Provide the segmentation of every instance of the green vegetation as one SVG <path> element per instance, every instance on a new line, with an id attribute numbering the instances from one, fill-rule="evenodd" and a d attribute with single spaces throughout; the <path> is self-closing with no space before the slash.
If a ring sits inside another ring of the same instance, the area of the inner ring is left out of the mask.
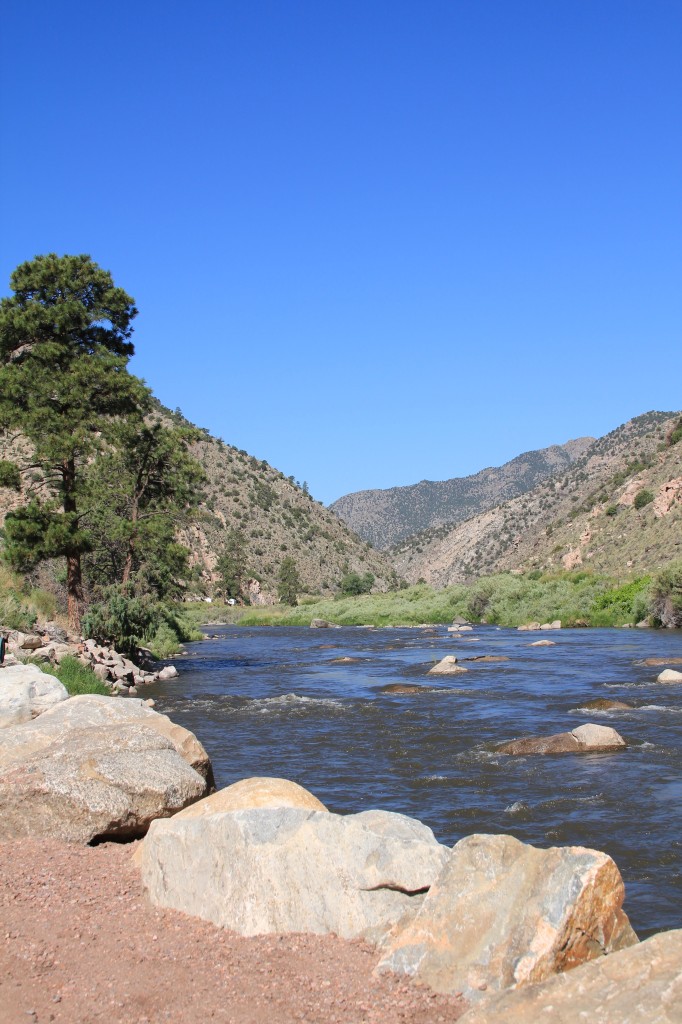
<path id="1" fill-rule="evenodd" d="M 237 599 L 242 596 L 242 589 L 247 576 L 245 548 L 245 538 L 243 532 L 233 529 L 228 534 L 225 545 L 216 565 L 216 570 L 220 578 L 220 588 L 225 599 L 232 598 Z"/>
<path id="2" fill-rule="evenodd" d="M 103 600 L 92 606 L 83 618 L 84 633 L 103 644 L 113 644 L 118 651 L 133 655 L 138 647 L 146 646 L 158 657 L 168 657 L 177 651 L 181 642 L 201 639 L 202 635 L 182 613 L 181 606 L 165 604 L 149 594 L 138 594 L 133 584 L 114 585 L 105 592 Z"/>
<path id="3" fill-rule="evenodd" d="M 643 508 L 654 500 L 654 493 L 647 489 L 642 489 L 635 494 L 634 503 L 634 508 L 638 510 Z"/>
<path id="4" fill-rule="evenodd" d="M 281 607 L 235 609 L 230 620 L 245 625 L 309 625 L 312 618 L 322 618 L 341 625 L 417 625 L 423 623 L 449 623 L 457 615 L 502 626 L 512 627 L 533 621 L 545 622 L 560 619 L 565 627 L 577 624 L 599 626 L 622 625 L 646 615 L 649 580 L 646 576 L 619 587 L 611 580 L 584 571 L 538 575 L 534 572 L 524 576 L 508 573 L 489 577 L 469 586 L 460 585 L 436 591 L 424 584 L 382 594 L 349 596 L 303 604 L 294 609 Z"/>
<path id="5" fill-rule="evenodd" d="M 52 665 L 48 663 L 40 662 L 39 666 L 41 670 L 57 677 L 63 684 L 70 695 L 75 695 L 93 693 L 111 697 L 111 690 L 107 685 L 100 681 L 91 668 L 82 664 L 78 659 L 72 656 L 65 656 L 59 665 Z"/>
<path id="6" fill-rule="evenodd" d="M 375 581 L 374 575 L 370 572 L 361 575 L 356 572 L 349 572 L 344 575 L 340 582 L 340 586 L 341 594 L 346 596 L 353 595 L 361 595 L 370 593 Z"/>
<path id="7" fill-rule="evenodd" d="M 682 561 L 676 561 L 658 573 L 652 584 L 651 591 L 651 618 L 653 624 L 674 628 L 682 628 Z"/>
<path id="8" fill-rule="evenodd" d="M 170 646 L 169 630 L 175 634 L 175 647 L 186 632 L 163 602 L 181 595 L 187 572 L 187 549 L 176 541 L 178 528 L 187 524 L 202 494 L 203 470 L 188 452 L 200 433 L 182 424 L 165 425 L 149 389 L 126 369 L 132 352 L 132 322 L 137 313 L 133 300 L 90 257 L 49 255 L 23 264 L 11 276 L 12 297 L 0 300 L 0 431 L 20 434 L 27 443 L 15 462 L 0 461 L 0 486 L 20 491 L 24 503 L 7 515 L 3 532 L 5 562 L 25 574 L 41 563 L 63 558 L 69 628 L 79 633 L 87 594 L 89 609 L 83 621 L 86 634 L 120 643 L 128 651 L 142 639 L 153 643 L 163 623 L 157 646 L 165 652 Z M 23 604 L 12 597 L 3 624 L 29 625 Z"/>
<path id="9" fill-rule="evenodd" d="M 279 579 L 278 594 L 280 602 L 290 606 L 297 606 L 297 596 L 301 586 L 300 579 L 295 560 L 290 556 L 286 556 L 281 563 L 279 574 Z"/>

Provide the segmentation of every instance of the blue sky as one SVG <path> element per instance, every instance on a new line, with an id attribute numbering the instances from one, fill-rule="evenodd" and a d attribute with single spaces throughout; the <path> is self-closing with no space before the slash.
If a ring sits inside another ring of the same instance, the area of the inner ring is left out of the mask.
<path id="1" fill-rule="evenodd" d="M 229 442 L 308 482 L 314 496 L 326 502 L 350 491 L 462 475 L 504 462 L 522 451 L 610 430 L 638 412 L 681 408 L 682 352 L 682 5 L 676 0 L 413 0 L 260 0 L 97 4 L 38 0 L 4 12 L 1 57 L 3 125 L 0 160 L 0 292 L 8 294 L 11 269 L 40 252 L 88 252 L 138 303 L 133 371 L 144 377 L 162 401 Z"/>

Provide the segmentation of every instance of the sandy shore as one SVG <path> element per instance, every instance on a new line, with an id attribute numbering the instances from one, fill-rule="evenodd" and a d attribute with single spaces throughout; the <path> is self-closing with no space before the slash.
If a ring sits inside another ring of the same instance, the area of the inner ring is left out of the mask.
<path id="1" fill-rule="evenodd" d="M 0 1023 L 127 1024 L 204 1024 L 208 1021 L 262 1024 L 337 1022 L 382 1024 L 454 1022 L 464 1010 L 459 1000 L 434 995 L 429 990 L 393 977 L 373 978 L 371 971 L 378 956 L 368 945 L 335 938 L 297 935 L 243 938 L 177 912 L 155 909 L 148 903 L 131 860 L 133 845 L 105 844 L 91 849 L 42 839 L 0 843 Z"/>

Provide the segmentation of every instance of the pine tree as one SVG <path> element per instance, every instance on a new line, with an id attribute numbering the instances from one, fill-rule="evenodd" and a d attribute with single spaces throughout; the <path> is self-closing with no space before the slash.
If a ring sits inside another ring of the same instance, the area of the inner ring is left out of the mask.
<path id="1" fill-rule="evenodd" d="M 95 454 L 104 448 L 119 419 L 137 411 L 147 389 L 125 369 L 133 352 L 131 324 L 137 312 L 132 298 L 114 284 L 111 276 L 86 255 L 60 257 L 52 253 L 22 264 L 13 272 L 10 283 L 14 296 L 0 300 L 0 429 L 18 432 L 28 439 L 33 451 L 29 464 L 18 467 L 23 476 L 37 470 L 42 476 L 43 491 L 6 519 L 6 554 L 18 568 L 26 568 L 45 558 L 66 558 L 69 627 L 78 632 L 83 601 L 82 555 L 91 547 L 91 539 L 83 524 L 82 490 L 84 469 Z"/>
<path id="2" fill-rule="evenodd" d="M 297 606 L 297 596 L 301 585 L 298 570 L 295 562 L 292 556 L 286 556 L 283 560 L 280 567 L 279 574 L 278 595 L 281 602 L 293 606 Z"/>

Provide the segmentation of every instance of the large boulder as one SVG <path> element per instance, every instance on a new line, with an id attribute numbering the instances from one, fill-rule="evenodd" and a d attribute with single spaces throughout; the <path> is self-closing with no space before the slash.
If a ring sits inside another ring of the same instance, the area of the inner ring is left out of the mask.
<path id="1" fill-rule="evenodd" d="M 638 941 L 622 909 L 624 886 L 616 865 L 606 854 L 579 847 L 537 849 L 506 835 L 473 835 L 457 843 L 441 874 L 412 919 L 397 926 L 384 943 L 384 953 L 377 970 L 408 974 L 441 993 L 462 992 L 467 999 L 478 1000 L 483 993 L 536 982 L 598 956 L 630 945 Z"/>
<path id="2" fill-rule="evenodd" d="M 241 780 L 191 805 L 179 813 L 182 818 L 199 817 L 211 814 L 256 808 L 272 808 L 285 807 L 323 811 L 328 809 L 314 795 L 300 785 L 285 779 L 265 777 L 253 777 Z"/>
<path id="3" fill-rule="evenodd" d="M 92 693 L 72 697 L 42 714 L 40 718 L 19 730 L 0 732 L 0 767 L 12 761 L 20 760 L 49 749 L 52 745 L 64 741 L 77 730 L 88 729 L 105 730 L 111 726 L 140 725 L 150 729 L 169 740 L 180 756 L 206 780 L 209 789 L 213 788 L 213 774 L 209 756 L 194 734 L 173 722 L 169 718 L 154 711 L 140 699 L 122 700 Z"/>
<path id="4" fill-rule="evenodd" d="M 436 841 L 430 829 L 414 819 L 385 811 L 371 811 L 345 816 L 297 808 L 270 809 L 260 808 L 154 822 L 142 845 L 141 870 L 143 881 L 153 904 L 175 908 L 246 935 L 293 932 L 335 933 L 344 938 L 362 937 L 376 942 L 410 909 L 439 874 L 450 852 Z"/>
<path id="5" fill-rule="evenodd" d="M 40 836 L 81 843 L 89 843 L 97 839 L 126 839 L 144 835 L 153 819 L 171 814 L 204 795 L 206 781 L 180 757 L 170 740 L 146 726 L 125 724 L 73 731 L 61 741 L 41 752 L 6 765 L 0 771 L 0 840 Z"/>
<path id="6" fill-rule="evenodd" d="M 596 959 L 567 973 L 557 975 L 541 983 L 493 996 L 473 1008 L 460 1019 L 461 1024 L 527 1024 L 531 1022 L 550 1021 L 554 1024 L 574 1024 L 578 1021 L 588 1021 L 592 1024 L 679 1024 L 682 1004 L 682 929 L 660 933 L 615 955 Z"/>
<path id="7" fill-rule="evenodd" d="M 521 755 L 610 752 L 626 749 L 627 744 L 617 731 L 609 727 L 587 723 L 569 732 L 556 734 L 545 737 L 527 737 L 505 743 L 497 747 L 497 752 L 510 755 Z"/>
<path id="8" fill-rule="evenodd" d="M 37 665 L 10 665 L 0 668 L 0 729 L 6 728 L 28 722 L 68 698 L 68 692 L 62 683 L 53 675 L 42 672 Z"/>
<path id="9" fill-rule="evenodd" d="M 451 675 L 464 673 L 468 671 L 465 667 L 458 665 L 456 656 L 448 655 L 432 667 L 427 674 L 432 675 Z"/>

